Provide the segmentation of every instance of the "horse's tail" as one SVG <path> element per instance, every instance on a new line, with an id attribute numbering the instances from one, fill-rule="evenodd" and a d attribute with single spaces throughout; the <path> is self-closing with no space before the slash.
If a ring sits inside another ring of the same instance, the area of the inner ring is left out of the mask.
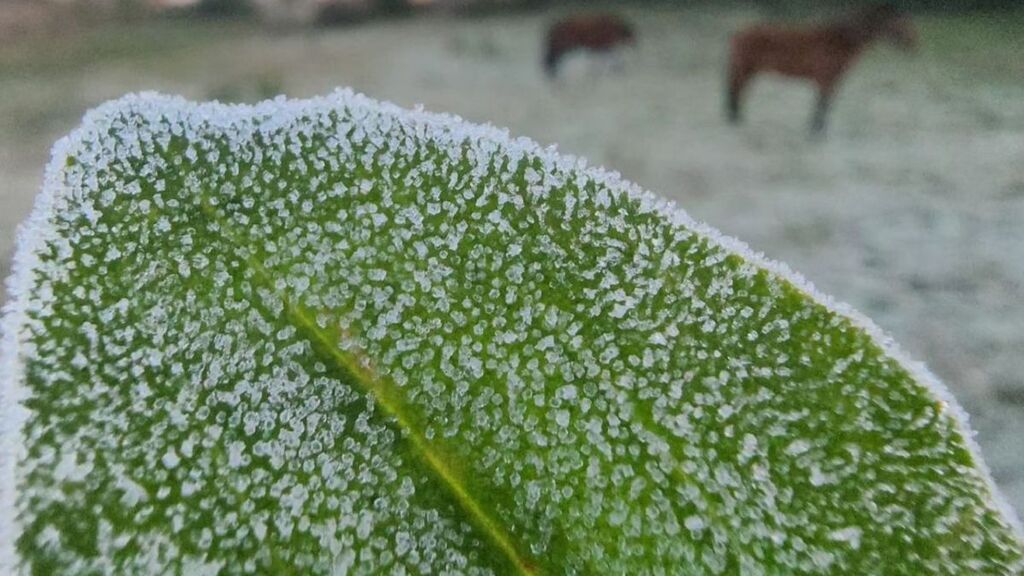
<path id="1" fill-rule="evenodd" d="M 726 95 L 726 117 L 729 122 L 734 124 L 739 123 L 741 118 L 739 93 L 731 79 L 727 82 Z"/>

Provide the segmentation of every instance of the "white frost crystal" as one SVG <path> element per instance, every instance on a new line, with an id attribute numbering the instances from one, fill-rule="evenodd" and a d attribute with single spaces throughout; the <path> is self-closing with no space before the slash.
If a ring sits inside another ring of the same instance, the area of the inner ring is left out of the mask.
<path id="1" fill-rule="evenodd" d="M 22 230 L 4 319 L 0 385 L 0 573 L 59 573 L 728 574 L 1021 574 L 1024 551 L 1019 524 L 999 498 L 953 398 L 923 367 L 907 360 L 867 319 L 817 293 L 807 282 L 608 172 L 457 118 L 403 110 L 343 91 L 309 101 L 269 101 L 252 107 L 198 104 L 151 94 L 128 96 L 89 113 L 80 129 L 58 143 L 33 215 Z"/>

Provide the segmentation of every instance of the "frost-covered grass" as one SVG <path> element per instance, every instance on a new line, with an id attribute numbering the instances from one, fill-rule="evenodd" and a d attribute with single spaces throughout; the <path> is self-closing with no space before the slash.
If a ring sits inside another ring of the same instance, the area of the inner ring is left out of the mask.
<path id="1" fill-rule="evenodd" d="M 1024 348 L 1024 265 L 1018 255 L 1024 242 L 1024 172 L 1019 161 L 1024 147 L 1024 104 L 1020 102 L 1021 51 L 1014 17 L 932 18 L 922 22 L 923 54 L 912 59 L 880 49 L 853 73 L 836 106 L 831 138 L 820 147 L 807 144 L 803 130 L 811 96 L 808 90 L 767 81 L 754 88 L 750 125 L 736 132 L 720 123 L 721 49 L 728 28 L 755 17 L 752 12 L 697 9 L 633 15 L 641 30 L 641 46 L 622 75 L 592 78 L 576 64 L 574 77 L 553 91 L 540 78 L 536 45 L 546 18 L 526 15 L 475 22 L 414 21 L 274 38 L 243 29 L 165 24 L 126 37 L 120 30 L 57 43 L 41 53 L 2 45 L 0 116 L 0 270 L 6 266 L 15 224 L 27 214 L 50 143 L 76 123 L 85 108 L 130 90 L 156 88 L 202 98 L 229 92 L 255 98 L 263 85 L 276 83 L 293 95 L 320 94 L 341 83 L 409 105 L 419 102 L 478 120 L 489 120 L 587 157 L 677 200 L 695 215 L 793 265 L 826 290 L 864 310 L 941 375 L 968 408 L 997 480 L 1018 508 L 1024 507 L 1024 460 L 1017 441 L 1024 432 L 1024 360 L 1018 352 Z M 50 56 L 55 50 L 74 60 Z"/>

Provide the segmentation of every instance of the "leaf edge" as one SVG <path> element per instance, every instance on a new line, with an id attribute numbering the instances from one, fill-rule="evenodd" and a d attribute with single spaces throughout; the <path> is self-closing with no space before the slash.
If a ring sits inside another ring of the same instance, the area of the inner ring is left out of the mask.
<path id="1" fill-rule="evenodd" d="M 868 336 L 870 342 L 907 372 L 911 380 L 941 403 L 971 458 L 971 462 L 986 490 L 983 500 L 1004 522 L 1008 530 L 1024 549 L 1024 524 L 997 486 L 969 424 L 969 416 L 946 385 L 922 363 L 913 359 L 880 326 L 850 305 L 819 291 L 812 282 L 780 261 L 774 260 L 745 243 L 693 218 L 673 201 L 659 196 L 622 177 L 618 172 L 591 165 L 582 157 L 557 152 L 556 146 L 544 147 L 530 138 L 512 136 L 509 130 L 489 124 L 474 124 L 452 114 L 425 111 L 422 107 L 406 109 L 387 101 L 380 101 L 346 88 L 338 88 L 329 94 L 305 99 L 276 98 L 253 104 L 224 104 L 217 102 L 197 102 L 152 91 L 131 93 L 104 103 L 86 112 L 79 126 L 54 144 L 44 175 L 44 181 L 28 218 L 18 226 L 10 277 L 5 280 L 8 296 L 0 315 L 0 573 L 14 573 L 19 562 L 15 545 L 19 528 L 16 507 L 17 472 L 16 467 L 23 446 L 22 427 L 30 412 L 20 403 L 24 397 L 24 358 L 32 352 L 27 336 L 32 327 L 28 314 L 37 302 L 45 303 L 46 294 L 33 301 L 32 287 L 41 249 L 55 236 L 51 220 L 72 193 L 60 182 L 63 168 L 85 136 L 104 126 L 104 121 L 125 108 L 138 105 L 161 106 L 171 110 L 193 109 L 221 114 L 227 122 L 233 117 L 269 117 L 283 108 L 292 114 L 326 105 L 393 114 L 426 129 L 458 130 L 462 134 L 489 139 L 505 149 L 516 149 L 537 156 L 557 166 L 579 172 L 607 186 L 610 192 L 640 202 L 645 211 L 656 211 L 674 225 L 682 226 L 728 255 L 735 256 L 768 273 L 774 279 L 792 286 L 798 293 L 847 321 Z"/>

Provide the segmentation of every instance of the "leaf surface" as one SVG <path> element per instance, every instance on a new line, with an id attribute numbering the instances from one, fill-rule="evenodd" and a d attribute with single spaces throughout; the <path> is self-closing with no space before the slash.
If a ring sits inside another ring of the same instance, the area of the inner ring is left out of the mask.
<path id="1" fill-rule="evenodd" d="M 195 104 L 157 95 L 129 96 L 90 112 L 81 128 L 58 144 L 34 215 L 23 232 L 4 330 L 0 566 L 37 574 L 79 573 L 714 574 L 1020 574 L 1024 560 L 1019 524 L 999 499 L 953 399 L 923 368 L 908 361 L 869 321 L 819 295 L 801 279 L 613 175 L 497 131 L 340 92 L 317 100 L 268 102 L 252 107 Z"/>

